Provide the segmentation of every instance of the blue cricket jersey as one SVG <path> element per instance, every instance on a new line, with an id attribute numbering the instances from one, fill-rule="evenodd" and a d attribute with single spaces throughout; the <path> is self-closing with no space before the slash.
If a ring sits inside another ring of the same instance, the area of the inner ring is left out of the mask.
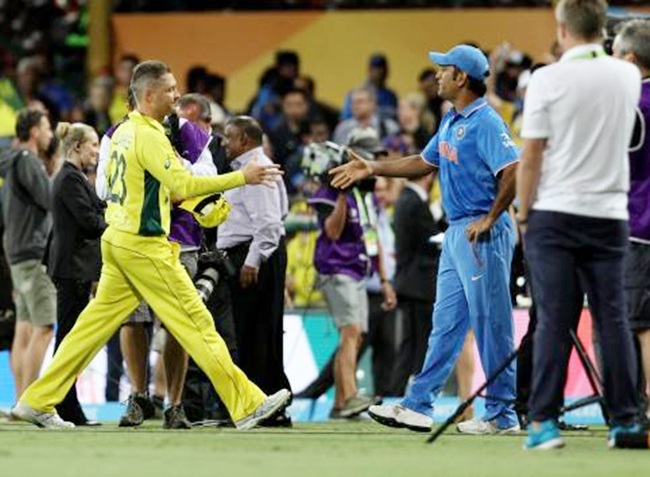
<path id="1" fill-rule="evenodd" d="M 467 217 L 480 216 L 488 213 L 496 197 L 498 189 L 497 175 L 502 169 L 518 160 L 519 150 L 512 141 L 507 125 L 493 108 L 489 106 L 485 98 L 481 96 L 458 113 L 452 108 L 443 118 L 438 132 L 429 142 L 422 152 L 422 157 L 429 163 L 439 168 L 439 173 L 443 207 L 450 222 Z"/>

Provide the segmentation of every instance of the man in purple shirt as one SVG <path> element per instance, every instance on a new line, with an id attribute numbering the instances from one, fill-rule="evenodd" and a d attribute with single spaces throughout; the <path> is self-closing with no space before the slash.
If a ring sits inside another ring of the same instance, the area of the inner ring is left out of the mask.
<path id="1" fill-rule="evenodd" d="M 380 256 L 380 245 L 377 232 L 376 204 L 370 187 L 359 188 L 358 184 L 348 190 L 337 190 L 327 185 L 322 185 L 307 202 L 316 210 L 321 233 L 317 240 L 314 262 L 328 307 L 339 332 L 339 345 L 334 360 L 334 375 L 335 399 L 330 418 L 352 418 L 365 411 L 376 402 L 373 398 L 358 395 L 356 381 L 357 360 L 364 334 L 368 332 L 369 308 L 366 280 L 374 269 L 378 271 L 384 301 L 381 306 L 385 310 L 393 309 L 396 304 L 395 295 L 386 275 Z M 367 139 L 369 130 L 376 138 L 376 133 L 369 129 L 356 129 L 351 132 L 349 146 L 369 160 L 374 160 L 374 152 L 361 148 L 363 136 Z"/>
<path id="2" fill-rule="evenodd" d="M 647 419 L 650 419 L 650 406 L 647 399 L 648 394 L 647 387 L 650 382 L 650 137 L 646 131 L 650 121 L 650 20 L 634 20 L 625 24 L 614 41 L 614 55 L 638 65 L 642 75 L 642 88 L 636 127 L 630 151 L 630 186 L 628 208 L 629 213 L 630 241 L 625 270 L 625 286 L 627 294 L 629 321 L 638 339 L 641 355 L 641 362 L 645 380 L 646 407 L 643 411 Z"/>

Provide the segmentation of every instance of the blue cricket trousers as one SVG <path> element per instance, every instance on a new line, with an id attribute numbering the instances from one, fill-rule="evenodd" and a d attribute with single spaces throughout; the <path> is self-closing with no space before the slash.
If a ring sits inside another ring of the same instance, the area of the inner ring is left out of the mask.
<path id="1" fill-rule="evenodd" d="M 514 248 L 514 231 L 509 216 L 504 213 L 485 237 L 473 244 L 466 238 L 466 227 L 478 217 L 468 217 L 452 222 L 445 235 L 437 279 L 437 297 L 433 314 L 433 327 L 429 340 L 425 361 L 402 405 L 417 412 L 432 415 L 432 400 L 438 395 L 452 370 L 463 345 L 470 325 L 474 331 L 483 368 L 487 377 L 504 362 L 514 349 L 512 307 L 509 288 L 511 264 Z M 485 420 L 496 419 L 498 428 L 510 427 L 518 423 L 513 403 L 516 395 L 516 380 L 514 361 L 487 389 L 486 410 Z"/>

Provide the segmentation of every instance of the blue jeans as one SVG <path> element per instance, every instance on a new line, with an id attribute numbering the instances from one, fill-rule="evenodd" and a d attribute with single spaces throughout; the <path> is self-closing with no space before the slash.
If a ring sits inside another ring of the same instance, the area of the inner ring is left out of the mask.
<path id="1" fill-rule="evenodd" d="M 432 415 L 432 402 L 441 390 L 453 368 L 461 349 L 470 325 L 474 331 L 483 368 L 487 376 L 504 363 L 514 348 L 512 309 L 509 287 L 511 263 L 514 249 L 514 230 L 507 214 L 502 214 L 486 237 L 474 244 L 468 241 L 465 231 L 467 225 L 478 218 L 470 217 L 451 223 L 444 240 L 437 280 L 437 300 L 434 306 L 432 331 L 429 340 L 425 361 L 402 405 L 419 413 Z M 517 418 L 513 404 L 516 394 L 515 366 L 514 361 L 487 389 L 485 420 L 497 419 L 497 427 L 505 428 L 517 424 Z"/>

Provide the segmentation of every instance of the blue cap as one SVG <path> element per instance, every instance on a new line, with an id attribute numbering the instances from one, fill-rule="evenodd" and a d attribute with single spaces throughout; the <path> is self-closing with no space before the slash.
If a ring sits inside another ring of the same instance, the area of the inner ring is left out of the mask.
<path id="1" fill-rule="evenodd" d="M 462 44 L 454 47 L 446 53 L 433 52 L 429 52 L 429 57 L 432 62 L 440 66 L 454 66 L 466 73 L 471 77 L 478 80 L 484 80 L 489 74 L 489 65 L 486 55 L 479 49 L 469 45 Z"/>

